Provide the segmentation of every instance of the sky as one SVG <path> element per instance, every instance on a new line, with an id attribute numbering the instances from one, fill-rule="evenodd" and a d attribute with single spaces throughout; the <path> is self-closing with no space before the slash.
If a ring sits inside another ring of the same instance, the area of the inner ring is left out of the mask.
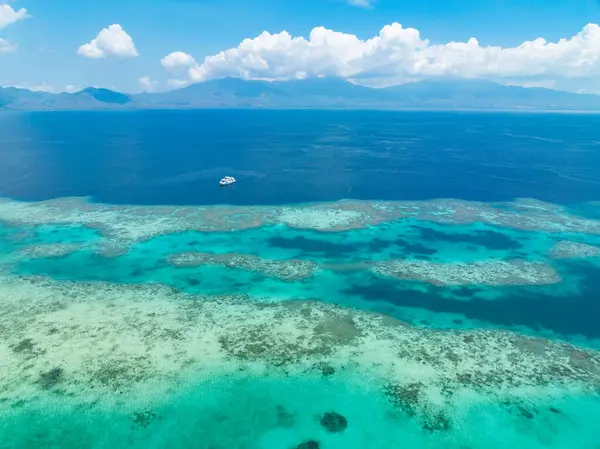
<path id="1" fill-rule="evenodd" d="M 488 79 L 504 84 L 545 87 L 584 93 L 600 93 L 600 0 L 102 0 L 0 0 L 0 85 L 56 92 L 77 90 L 89 86 L 104 87 L 125 92 L 160 91 L 225 77 L 240 77 L 246 79 L 283 80 L 317 77 L 339 77 L 361 85 L 381 87 L 430 78 L 455 77 Z"/>

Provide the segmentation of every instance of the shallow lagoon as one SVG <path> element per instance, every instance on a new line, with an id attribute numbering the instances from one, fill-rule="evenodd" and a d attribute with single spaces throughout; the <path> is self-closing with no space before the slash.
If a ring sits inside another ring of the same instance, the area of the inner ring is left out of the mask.
<path id="1" fill-rule="evenodd" d="M 594 416 L 600 414 L 600 365 L 594 280 L 600 267 L 594 244 L 600 244 L 599 223 L 551 205 L 516 209 L 513 221 L 491 216 L 487 205 L 460 203 L 462 213 L 434 214 L 447 203 L 412 204 L 411 216 L 397 215 L 403 204 L 352 202 L 261 208 L 201 208 L 205 221 L 191 208 L 169 209 L 168 222 L 151 207 L 116 207 L 71 200 L 31 203 L 4 200 L 0 205 L 2 260 L 2 402 L 4 447 L 158 447 L 251 448 L 444 447 L 556 447 L 595 448 L 598 437 Z M 341 416 L 342 429 L 330 430 L 324 416 Z"/>
<path id="2" fill-rule="evenodd" d="M 442 328 L 508 328 L 534 335 L 555 336 L 597 348 L 600 335 L 594 318 L 599 311 L 595 296 L 600 257 L 595 253 L 600 247 L 599 221 L 573 215 L 557 206 L 534 202 L 508 203 L 497 210 L 515 209 L 511 218 L 492 216 L 488 204 L 463 202 L 449 210 L 447 201 L 412 203 L 410 213 L 400 213 L 406 206 L 399 203 L 346 202 L 280 207 L 182 207 L 169 210 L 168 221 L 153 207 L 119 207 L 69 200 L 45 203 L 4 202 L 0 217 L 18 227 L 5 229 L 5 245 L 12 245 L 13 271 L 21 275 L 45 275 L 64 280 L 117 282 L 122 284 L 161 283 L 181 291 L 205 295 L 244 294 L 256 301 L 315 300 L 383 313 L 418 326 Z M 336 214 L 340 209 L 349 214 L 340 219 Z M 454 212 L 436 215 L 440 208 Z M 359 212 L 365 224 L 354 219 Z M 294 217 L 293 226 L 285 223 Z"/>
<path id="3" fill-rule="evenodd" d="M 597 436 L 599 357 L 596 351 L 500 331 L 439 331 L 411 326 L 385 316 L 309 301 L 285 301 L 266 305 L 243 296 L 198 297 L 164 287 L 57 281 L 40 278 L 24 278 L 4 273 L 1 289 L 2 374 L 0 380 L 3 447 L 161 447 L 294 448 L 313 440 L 324 448 L 373 447 L 501 447 L 508 441 L 516 447 L 591 447 Z M 323 425 L 323 417 L 333 413 L 343 416 L 345 427 Z"/>

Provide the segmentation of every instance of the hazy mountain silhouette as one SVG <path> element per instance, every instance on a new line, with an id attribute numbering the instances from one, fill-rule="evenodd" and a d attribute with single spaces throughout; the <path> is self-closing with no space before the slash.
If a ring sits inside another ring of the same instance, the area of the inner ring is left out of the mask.
<path id="1" fill-rule="evenodd" d="M 502 110 L 600 110 L 600 96 L 585 94 L 577 94 L 543 88 L 529 88 L 506 86 L 485 80 L 445 79 L 420 81 L 387 88 L 376 89 L 356 85 L 341 79 L 322 78 L 281 82 L 249 81 L 233 78 L 228 78 L 195 84 L 184 88 L 166 92 L 129 95 L 105 89 L 88 88 L 78 92 L 54 94 L 14 88 L 0 88 L 0 109 L 21 110 L 65 110 L 179 108 L 362 108 L 385 109 L 479 109 Z"/>

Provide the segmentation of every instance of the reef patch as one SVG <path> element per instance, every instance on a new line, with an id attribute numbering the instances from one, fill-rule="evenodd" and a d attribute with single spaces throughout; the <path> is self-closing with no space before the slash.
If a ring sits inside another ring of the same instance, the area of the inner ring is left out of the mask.
<path id="1" fill-rule="evenodd" d="M 498 286 L 517 285 L 545 285 L 558 283 L 562 280 L 555 269 L 546 263 L 521 260 L 475 262 L 469 263 L 441 263 L 418 260 L 394 260 L 379 262 L 373 266 L 372 271 L 377 275 L 404 280 L 416 280 L 439 286 L 486 285 Z"/>
<path id="2" fill-rule="evenodd" d="M 179 267 L 195 267 L 209 265 L 243 269 L 259 273 L 287 281 L 293 281 L 305 279 L 313 276 L 317 269 L 316 263 L 305 260 L 267 260 L 252 255 L 234 254 L 218 254 L 198 253 L 194 252 L 192 253 L 185 253 L 175 254 L 168 256 L 167 261 L 172 265 Z"/>

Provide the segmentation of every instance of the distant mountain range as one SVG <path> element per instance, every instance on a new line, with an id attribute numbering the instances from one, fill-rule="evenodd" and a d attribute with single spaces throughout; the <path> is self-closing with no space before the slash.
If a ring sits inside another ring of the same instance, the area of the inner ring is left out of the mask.
<path id="1" fill-rule="evenodd" d="M 529 88 L 506 86 L 484 80 L 430 80 L 377 89 L 360 86 L 338 79 L 313 79 L 282 82 L 248 81 L 232 78 L 227 78 L 192 85 L 188 87 L 167 92 L 129 95 L 105 89 L 90 88 L 74 93 L 63 93 L 55 94 L 15 88 L 0 88 L 0 110 L 86 110 L 109 109 L 172 109 L 195 108 L 321 108 L 420 109 L 556 110 L 571 110 L 600 111 L 600 95 L 578 94 L 542 88 Z"/>

